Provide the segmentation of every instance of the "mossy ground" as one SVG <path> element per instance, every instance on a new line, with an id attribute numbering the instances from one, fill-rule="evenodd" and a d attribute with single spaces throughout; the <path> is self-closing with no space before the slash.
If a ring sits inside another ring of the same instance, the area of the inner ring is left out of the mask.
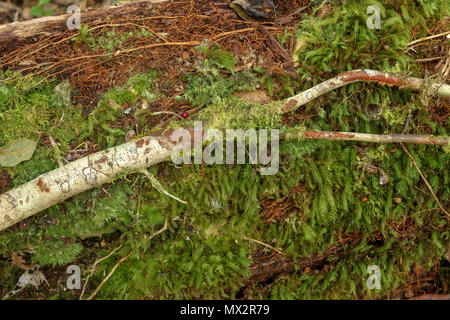
<path id="1" fill-rule="evenodd" d="M 448 292 L 449 266 L 444 257 L 450 241 L 448 223 L 408 157 L 398 145 L 316 141 L 281 142 L 281 163 L 278 175 L 261 176 L 256 165 L 185 165 L 177 167 L 168 162 L 149 169 L 166 189 L 189 204 L 184 205 L 158 192 L 145 177 L 137 174 L 122 175 L 109 185 L 76 196 L 0 233 L 0 292 L 4 294 L 13 288 L 22 271 L 8 260 L 12 253 L 20 254 L 26 261 L 54 271 L 61 283 L 44 294 L 43 298 L 78 299 L 79 291 L 65 291 L 65 266 L 76 264 L 82 268 L 84 281 L 93 262 L 122 245 L 118 251 L 100 264 L 87 289 L 91 293 L 120 258 L 132 253 L 98 293 L 98 298 L 136 298 L 169 299 L 191 298 L 305 299 L 382 298 L 414 287 L 414 273 L 434 273 L 435 293 Z M 370 68 L 423 77 L 418 64 L 404 52 L 414 29 L 416 37 L 425 35 L 428 27 L 449 13 L 444 1 L 352 1 L 336 4 L 335 11 L 319 18 L 313 11 L 298 24 L 295 36 L 306 44 L 297 52 L 301 66 L 297 69 L 300 79 L 273 75 L 257 66 L 251 70 L 235 72 L 233 55 L 211 44 L 199 46 L 196 72 L 185 77 L 186 91 L 177 100 L 203 107 L 200 113 L 187 120 L 200 119 L 217 127 L 279 127 L 300 118 L 302 126 L 316 130 L 333 130 L 372 133 L 402 132 L 407 117 L 412 117 L 408 132 L 447 135 L 448 124 L 434 121 L 433 110 L 440 102 L 407 90 L 357 83 L 332 92 L 282 119 L 262 108 L 236 99 L 232 95 L 235 91 L 265 88 L 278 100 L 305 89 L 340 72 L 358 68 Z M 6 171 L 11 179 L 7 188 L 19 185 L 58 166 L 57 159 L 80 157 L 91 152 L 122 143 L 127 130 L 139 128 L 138 136 L 150 133 L 156 128 L 146 126 L 154 111 L 142 107 L 157 102 L 163 95 L 159 80 L 160 72 L 150 70 L 134 75 L 126 82 L 104 93 L 95 109 L 86 116 L 80 107 L 72 104 L 70 97 L 77 89 L 60 80 L 48 80 L 38 84 L 39 79 L 28 76 L 0 83 L 0 146 L 17 137 L 39 139 L 39 145 L 32 159 Z M 264 248 L 250 238 L 282 250 L 284 256 L 293 260 L 322 253 L 330 247 L 341 247 L 340 251 L 331 255 L 320 270 L 297 269 L 268 283 L 249 283 L 255 250 Z M 449 155 L 438 146 L 407 146 L 445 207 L 450 196 Z M 275 201 L 288 196 L 296 209 L 284 219 L 267 223 L 263 218 L 262 200 Z M 380 31 L 366 29 L 366 9 L 369 4 L 379 5 L 387 28 Z M 365 282 L 368 265 L 378 265 L 381 270 L 381 290 L 369 290 Z M 388 184 L 380 185 L 378 173 L 369 173 L 366 168 L 368 164 L 381 168 L 389 178 Z M 166 220 L 169 228 L 156 237 L 151 236 L 163 227 Z M 50 135 L 58 144 L 58 151 L 50 146 Z M 14 77 L 8 71 L 0 79 Z M 290 35 L 278 38 L 282 44 Z M 34 295 L 31 288 L 25 294 Z"/>

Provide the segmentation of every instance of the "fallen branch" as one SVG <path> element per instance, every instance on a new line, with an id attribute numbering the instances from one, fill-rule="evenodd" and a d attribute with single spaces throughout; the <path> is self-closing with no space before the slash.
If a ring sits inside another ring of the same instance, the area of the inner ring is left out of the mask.
<path id="1" fill-rule="evenodd" d="M 19 45 L 27 41 L 32 38 L 39 36 L 48 36 L 60 33 L 61 31 L 68 30 L 67 25 L 67 20 L 71 14 L 44 17 L 21 22 L 14 22 L 0 26 L 0 52 L 4 49 L 10 49 Z M 82 12 L 81 15 L 81 23 L 85 24 L 103 21 L 107 18 L 112 19 L 126 15 L 135 16 L 142 15 L 156 6 L 169 0 L 145 0 L 147 1 L 126 2 L 120 3 L 114 6 L 104 7 Z"/>
<path id="2" fill-rule="evenodd" d="M 40 176 L 27 183 L 0 195 L 0 231 L 26 218 L 84 191 L 112 181 L 117 174 L 128 171 L 138 170 L 161 162 L 169 157 L 173 146 L 165 136 L 159 137 L 146 137 L 117 146 L 82 158 Z"/>
<path id="3" fill-rule="evenodd" d="M 42 175 L 27 183 L 0 195 L 0 231 L 5 229 L 20 221 L 69 198 L 79 193 L 112 181 L 117 174 L 130 171 L 138 171 L 142 169 L 164 161 L 169 158 L 174 146 L 166 136 L 150 136 L 129 142 L 85 157 Z M 369 81 L 418 90 L 423 86 L 424 80 L 416 78 L 407 78 L 396 75 L 378 71 L 366 70 L 355 70 L 340 75 L 286 100 L 283 104 L 280 113 L 291 111 L 323 94 L 347 84 L 359 81 Z M 343 132 L 298 131 L 286 138 L 302 138 L 318 140 L 341 140 L 375 142 L 400 142 L 439 145 L 445 146 L 449 144 L 449 137 L 435 137 L 427 135 L 417 135 L 399 134 L 383 135 Z M 437 94 L 444 96 L 450 96 L 450 86 L 443 84 L 431 84 Z"/>
<path id="4" fill-rule="evenodd" d="M 294 133 L 286 135 L 285 138 L 290 139 L 302 139 L 319 140 L 342 141 L 354 141 L 378 143 L 410 143 L 417 144 L 440 145 L 445 146 L 450 144 L 450 138 L 446 137 L 426 135 L 402 134 L 388 134 L 384 135 L 376 134 L 371 134 L 348 132 L 338 132 L 316 131 L 300 131 L 300 130 Z"/>
<path id="5" fill-rule="evenodd" d="M 392 86 L 396 86 L 400 88 L 406 88 L 414 90 L 420 90 L 424 88 L 424 80 L 419 78 L 409 77 L 404 77 L 393 73 L 371 70 L 353 70 L 339 75 L 336 77 L 321 83 L 286 100 L 282 107 L 281 113 L 293 111 L 318 97 L 336 89 L 352 83 L 364 81 L 365 82 L 373 82 L 384 85 Z M 433 94 L 444 97 L 450 97 L 450 85 L 438 83 L 432 83 L 431 87 Z"/>

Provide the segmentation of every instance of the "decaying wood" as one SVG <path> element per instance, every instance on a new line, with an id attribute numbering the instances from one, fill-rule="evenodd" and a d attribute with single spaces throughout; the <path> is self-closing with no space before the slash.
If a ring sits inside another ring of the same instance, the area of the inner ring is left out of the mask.
<path id="1" fill-rule="evenodd" d="M 21 22 L 15 22 L 3 25 L 0 25 L 0 52 L 4 49 L 10 49 L 35 37 L 40 36 L 49 36 L 57 34 L 68 29 L 67 24 L 67 20 L 71 14 L 64 14 L 66 15 L 44 17 Z M 129 15 L 132 16 L 145 14 L 145 12 L 151 9 L 156 5 L 170 1 L 168 0 L 145 0 L 147 1 L 125 2 L 120 3 L 115 6 L 105 7 L 95 9 L 81 12 L 81 24 L 85 24 L 104 21 L 107 17 L 111 19 Z"/>

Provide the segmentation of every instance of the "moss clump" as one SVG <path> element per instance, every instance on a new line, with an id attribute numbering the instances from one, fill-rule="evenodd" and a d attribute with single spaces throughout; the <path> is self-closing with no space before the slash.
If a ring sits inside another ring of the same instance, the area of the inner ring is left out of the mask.
<path id="1" fill-rule="evenodd" d="M 253 104 L 236 98 L 229 98 L 220 100 L 199 112 L 198 119 L 202 121 L 204 126 L 209 128 L 226 129 L 235 129 L 239 128 L 243 129 L 254 128 L 279 128 L 281 124 L 281 115 L 280 111 L 282 103 L 280 102 L 275 102 L 264 105 Z"/>
<path id="2" fill-rule="evenodd" d="M 79 31 L 79 35 L 72 38 L 72 41 L 79 44 L 86 45 L 93 50 L 97 50 L 101 49 L 107 52 L 112 53 L 120 48 L 124 43 L 131 38 L 135 37 L 140 38 L 150 38 L 154 37 L 154 34 L 146 28 L 140 28 L 142 29 L 126 32 L 118 32 L 114 29 L 110 30 L 103 30 L 96 34 L 95 34 L 90 30 L 88 25 L 82 25 Z"/>
<path id="3" fill-rule="evenodd" d="M 188 102 L 194 106 L 206 106 L 210 104 L 232 96 L 233 92 L 238 91 L 248 91 L 255 90 L 257 86 L 255 74 L 247 71 L 234 72 L 235 59 L 232 54 L 219 48 L 218 46 L 205 43 L 196 48 L 197 50 L 203 52 L 205 56 L 199 59 L 196 63 L 196 73 L 188 75 L 187 80 L 188 83 L 184 94 L 178 97 L 178 100 Z"/>

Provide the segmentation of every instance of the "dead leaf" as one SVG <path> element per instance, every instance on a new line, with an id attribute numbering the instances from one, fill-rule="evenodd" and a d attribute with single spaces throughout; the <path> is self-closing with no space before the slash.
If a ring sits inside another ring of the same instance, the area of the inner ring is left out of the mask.
<path id="1" fill-rule="evenodd" d="M 15 253 L 13 253 L 11 258 L 12 258 L 11 264 L 21 269 L 26 271 L 30 269 L 32 268 L 30 267 L 25 264 L 25 260 L 19 255 Z"/>
<path id="2" fill-rule="evenodd" d="M 28 139 L 21 138 L 12 141 L 6 145 L 0 148 L 0 166 L 7 167 L 13 167 L 22 162 L 30 159 L 33 155 L 36 148 L 36 141 Z"/>

